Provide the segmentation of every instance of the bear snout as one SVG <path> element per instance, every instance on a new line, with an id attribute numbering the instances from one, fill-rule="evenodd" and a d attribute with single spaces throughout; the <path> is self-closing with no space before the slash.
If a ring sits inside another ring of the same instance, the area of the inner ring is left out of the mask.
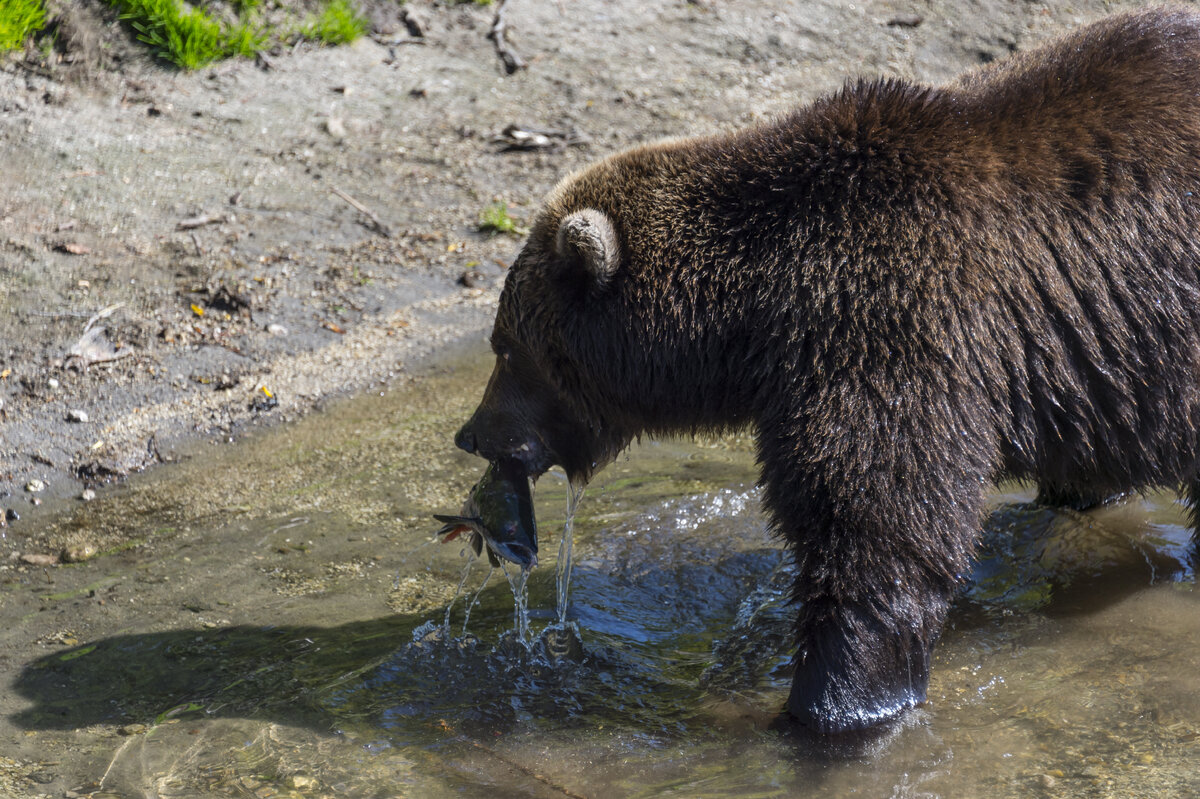
<path id="1" fill-rule="evenodd" d="M 470 430 L 470 424 L 463 426 L 457 433 L 455 437 L 455 445 L 459 448 L 468 453 L 473 454 L 478 450 L 478 439 L 474 432 Z"/>
<path id="2" fill-rule="evenodd" d="M 552 465 L 550 456 L 538 438 L 505 433 L 499 425 L 480 423 L 475 416 L 457 432 L 455 439 L 456 446 L 466 452 L 477 455 L 491 462 L 503 459 L 519 462 L 530 476 L 537 476 L 544 472 Z"/>

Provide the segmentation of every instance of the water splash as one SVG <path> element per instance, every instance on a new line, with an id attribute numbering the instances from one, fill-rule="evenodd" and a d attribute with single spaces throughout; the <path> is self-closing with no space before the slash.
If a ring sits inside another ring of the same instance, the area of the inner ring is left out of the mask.
<path id="1" fill-rule="evenodd" d="M 578 505 L 582 498 L 586 487 L 585 482 L 572 480 L 568 488 L 566 517 L 556 565 L 556 588 L 558 615 L 558 625 L 566 625 L 569 589 L 572 567 L 574 518 Z"/>

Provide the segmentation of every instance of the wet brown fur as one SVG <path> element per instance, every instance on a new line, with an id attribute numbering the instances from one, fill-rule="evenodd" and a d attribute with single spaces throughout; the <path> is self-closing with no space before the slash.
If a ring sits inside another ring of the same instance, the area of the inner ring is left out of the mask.
<path id="1" fill-rule="evenodd" d="M 1156 8 L 1110 18 L 937 89 L 897 80 L 859 81 L 774 123 L 732 134 L 667 142 L 621 153 L 565 180 L 550 198 L 505 286 L 492 339 L 501 357 L 483 402 L 459 441 L 492 458 L 534 440 L 533 472 L 555 460 L 581 476 L 599 468 L 634 436 L 756 427 L 766 509 L 799 563 L 799 649 L 790 710 L 802 721 L 828 731 L 868 726 L 923 700 L 931 649 L 975 545 L 988 484 L 1007 476 L 1034 480 L 1057 491 L 1103 496 L 1159 486 L 1185 487 L 1195 507 L 1200 489 L 1200 16 L 1182 8 Z M 561 220 L 580 209 L 597 209 L 610 219 L 619 245 L 619 266 L 601 280 L 555 245 Z"/>

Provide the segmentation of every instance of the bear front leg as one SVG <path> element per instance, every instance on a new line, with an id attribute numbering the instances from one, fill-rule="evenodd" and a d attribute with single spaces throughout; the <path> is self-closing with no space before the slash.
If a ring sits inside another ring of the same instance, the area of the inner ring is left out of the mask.
<path id="1" fill-rule="evenodd" d="M 910 397 L 895 404 L 854 403 L 853 423 L 839 424 L 828 416 L 835 403 L 817 405 L 823 414 L 804 419 L 781 435 L 760 429 L 760 459 L 763 468 L 764 502 L 779 532 L 787 539 L 798 565 L 794 596 L 799 605 L 795 670 L 787 709 L 796 720 L 824 734 L 867 729 L 925 701 L 932 651 L 952 599 L 967 568 L 976 541 L 992 459 L 988 443 L 974 438 L 962 414 L 931 415 L 928 411 L 954 406 Z M 915 415 L 907 420 L 895 414 L 907 406 Z"/>
<path id="2" fill-rule="evenodd" d="M 878 591 L 871 597 L 822 596 L 809 599 L 802 607 L 798 627 L 799 642 L 791 691 L 786 705 L 790 715 L 804 725 L 821 733 L 839 733 L 869 728 L 889 720 L 925 702 L 932 652 L 952 596 L 951 590 L 926 590 L 924 597 L 917 599 L 901 586 L 894 591 Z"/>

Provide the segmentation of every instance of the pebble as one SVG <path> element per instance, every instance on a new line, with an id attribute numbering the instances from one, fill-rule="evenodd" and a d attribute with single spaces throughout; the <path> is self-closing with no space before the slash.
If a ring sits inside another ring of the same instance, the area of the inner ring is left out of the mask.
<path id="1" fill-rule="evenodd" d="M 52 378 L 47 381 L 48 387 L 52 389 L 58 389 L 61 383 L 56 379 Z"/>
<path id="2" fill-rule="evenodd" d="M 325 123 L 326 132 L 335 139 L 340 140 L 345 138 L 347 134 L 347 130 L 343 121 L 337 117 L 329 117 Z"/>
<path id="3" fill-rule="evenodd" d="M 276 323 L 267 324 L 266 330 L 269 334 L 277 336 L 284 336 L 288 335 L 288 329 L 283 325 Z"/>
<path id="4" fill-rule="evenodd" d="M 289 777 L 288 782 L 289 787 L 294 790 L 305 790 L 310 789 L 316 786 L 316 780 L 311 777 L 297 774 Z"/>
<path id="5" fill-rule="evenodd" d="M 86 489 L 80 494 L 80 499 L 85 502 L 90 502 L 96 498 L 96 492 L 92 489 Z"/>
<path id="6" fill-rule="evenodd" d="M 59 564 L 59 557 L 56 555 L 52 555 L 36 553 L 27 553 L 20 555 L 19 560 L 23 563 L 36 566 L 52 566 Z"/>
<path id="7" fill-rule="evenodd" d="M 39 493 L 45 490 L 46 484 L 41 479 L 34 479 L 26 483 L 25 490 L 30 493 Z"/>
<path id="8" fill-rule="evenodd" d="M 132 736 L 146 732 L 148 728 L 146 724 L 135 723 L 122 726 L 118 729 L 118 733 L 123 736 Z"/>
<path id="9" fill-rule="evenodd" d="M 74 423 L 88 423 L 89 418 L 85 411 L 77 410 L 70 410 L 67 414 L 67 420 Z"/>
<path id="10" fill-rule="evenodd" d="M 18 512 L 12 508 L 8 508 L 5 512 L 5 519 L 10 522 L 19 521 L 20 517 Z"/>

